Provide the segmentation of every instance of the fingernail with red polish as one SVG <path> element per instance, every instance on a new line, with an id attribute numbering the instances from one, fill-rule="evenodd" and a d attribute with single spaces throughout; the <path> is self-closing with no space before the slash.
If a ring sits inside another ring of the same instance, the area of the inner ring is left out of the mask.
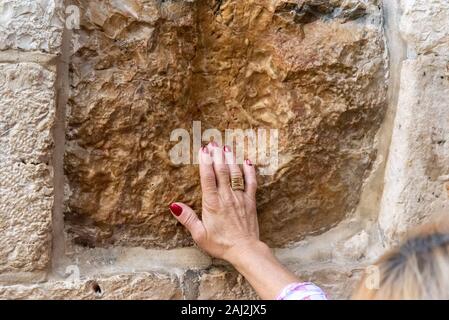
<path id="1" fill-rule="evenodd" d="M 224 146 L 224 148 L 223 148 L 225 152 L 231 152 L 231 150 L 228 146 Z"/>
<path id="2" fill-rule="evenodd" d="M 171 204 L 170 207 L 171 212 L 176 216 L 177 216 L 177 217 L 181 215 L 183 210 L 182 207 L 176 204 Z"/>
<path id="3" fill-rule="evenodd" d="M 248 159 L 244 161 L 246 162 L 245 163 L 250 166 L 252 166 L 253 165 L 251 161 Z"/>

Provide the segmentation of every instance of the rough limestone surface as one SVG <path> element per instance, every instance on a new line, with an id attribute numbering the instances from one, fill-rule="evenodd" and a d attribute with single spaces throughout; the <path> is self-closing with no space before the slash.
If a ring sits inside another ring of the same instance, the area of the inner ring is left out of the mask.
<path id="1" fill-rule="evenodd" d="M 14 49 L 26 51 L 40 51 L 48 53 L 58 53 L 62 38 L 62 30 L 64 26 L 64 21 L 63 0 L 2 0 L 0 3 L 0 50 Z"/>
<path id="2" fill-rule="evenodd" d="M 400 26 L 402 35 L 407 42 L 412 53 L 417 54 L 433 54 L 447 56 L 449 48 L 449 27 L 447 22 L 449 21 L 449 2 L 444 0 L 435 0 L 431 1 L 421 0 L 412 1 L 406 0 L 401 0 L 403 13 Z"/>
<path id="3" fill-rule="evenodd" d="M 172 129 L 183 128 L 192 131 L 192 121 L 201 121 L 202 129 L 216 128 L 222 132 L 226 129 L 266 128 L 279 130 L 279 168 L 271 176 L 261 176 L 258 199 L 262 238 L 273 246 L 285 246 L 308 235 L 320 234 L 337 224 L 356 208 L 363 182 L 376 156 L 373 139 L 384 116 L 386 91 L 386 63 L 381 14 L 378 1 L 283 1 L 279 0 L 175 1 L 96 1 L 77 0 L 82 14 L 81 29 L 75 32 L 75 53 L 71 60 L 71 96 L 69 102 L 65 167 L 68 184 L 66 217 L 66 228 L 73 242 L 86 246 L 122 245 L 166 248 L 192 245 L 191 239 L 168 213 L 167 204 L 183 200 L 199 210 L 200 196 L 197 167 L 193 165 L 175 165 L 170 161 L 169 152 L 176 143 L 169 140 Z"/>
<path id="4" fill-rule="evenodd" d="M 0 298 L 17 299 L 32 299 L 36 300 L 43 299 L 52 299 L 61 300 L 72 299 L 95 300 L 124 300 L 143 299 L 147 300 L 158 299 L 182 299 L 182 292 L 177 278 L 169 275 L 149 273 L 136 273 L 134 274 L 124 274 L 102 278 L 98 280 L 94 279 L 74 280 L 70 279 L 66 280 L 50 281 L 44 284 L 34 285 L 28 285 L 0 286 Z"/>
<path id="5" fill-rule="evenodd" d="M 0 150 L 0 274 L 39 271 L 46 270 L 50 259 L 51 219 L 53 196 L 52 170 L 49 163 L 51 155 L 52 141 L 51 131 L 54 121 L 55 97 L 53 88 L 55 80 L 55 74 L 34 63 L 21 63 L 17 64 L 0 64 Z"/>
<path id="6" fill-rule="evenodd" d="M 251 300 L 258 299 L 257 295 L 246 280 L 239 274 L 235 270 L 231 271 L 221 268 L 213 268 L 206 273 L 202 274 L 199 280 L 198 293 L 197 299 L 202 300 L 228 300 L 236 299 Z"/>
<path id="7" fill-rule="evenodd" d="M 357 271 L 348 271 L 352 269 L 345 266 L 328 265 L 324 264 L 317 266 L 310 265 L 301 267 L 293 265 L 288 266 L 302 281 L 315 283 L 325 291 L 329 299 L 347 299 L 351 297 L 351 292 L 359 281 L 361 274 L 360 269 Z M 259 298 L 246 280 L 234 270 L 233 271 L 226 268 L 218 267 L 214 267 L 201 275 L 199 279 L 198 294 L 197 299 L 204 300 L 215 300 L 238 299 L 251 300 Z"/>
<path id="8" fill-rule="evenodd" d="M 335 265 L 328 265 L 324 264 L 318 267 L 311 265 L 307 266 L 303 266 L 294 273 L 303 281 L 316 283 L 325 293 L 329 300 L 343 300 L 350 299 L 354 290 L 359 282 L 363 272 L 363 268 L 351 268 L 346 265 L 341 266 Z M 295 270 L 294 267 L 289 269 Z"/>
<path id="9" fill-rule="evenodd" d="M 243 277 L 230 267 L 205 255 L 191 246 L 191 239 L 167 212 L 167 204 L 175 200 L 187 202 L 197 209 L 201 206 L 197 167 L 193 165 L 176 165 L 168 157 L 176 141 L 169 141 L 172 130 L 183 127 L 192 133 L 192 121 L 201 121 L 202 129 L 267 128 L 279 129 L 279 168 L 270 176 L 260 176 L 258 200 L 262 236 L 271 246 L 286 247 L 276 251 L 283 263 L 303 281 L 311 281 L 322 287 L 331 299 L 347 299 L 371 258 L 402 239 L 409 229 L 440 213 L 447 215 L 449 207 L 449 3 L 445 0 L 401 0 L 400 34 L 408 48 L 399 78 L 397 111 L 392 129 L 379 216 L 367 216 L 355 209 L 367 177 L 383 159 L 376 159 L 375 135 L 385 117 L 387 62 L 384 40 L 381 1 L 371 0 L 184 0 L 171 1 L 147 0 L 73 0 L 82 15 L 81 29 L 72 31 L 73 55 L 70 59 L 70 97 L 67 109 L 65 172 L 66 178 L 65 235 L 62 223 L 52 230 L 52 208 L 57 216 L 60 207 L 53 208 L 55 195 L 53 174 L 62 180 L 62 165 L 53 170 L 54 137 L 60 144 L 63 137 L 54 131 L 56 90 L 64 87 L 61 63 L 55 66 L 60 50 L 65 9 L 61 0 L 2 0 L 0 10 L 0 299 L 258 299 L 257 295 Z M 67 238 L 63 252 L 51 252 L 52 232 L 57 242 Z M 393 37 L 390 46 L 401 46 Z M 390 1 L 383 6 L 393 8 Z"/>
<path id="10" fill-rule="evenodd" d="M 449 57 L 448 51 L 449 27 L 447 23 L 449 15 L 449 4 L 445 1 L 402 1 L 404 13 L 401 22 L 401 31 L 407 41 L 409 57 L 402 65 L 401 86 L 387 169 L 385 176 L 385 186 L 379 219 L 380 228 L 384 242 L 389 246 L 401 240 L 411 228 L 436 215 L 448 215 L 449 205 Z"/>

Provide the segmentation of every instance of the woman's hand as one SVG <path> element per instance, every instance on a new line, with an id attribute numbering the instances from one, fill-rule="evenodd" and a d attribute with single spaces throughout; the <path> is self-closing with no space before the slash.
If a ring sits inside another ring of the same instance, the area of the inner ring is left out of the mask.
<path id="1" fill-rule="evenodd" d="M 212 143 L 201 149 L 199 154 L 200 164 L 200 176 L 202 191 L 202 220 L 199 220 L 194 211 L 186 205 L 181 203 L 175 203 L 170 206 L 170 210 L 176 217 L 190 232 L 197 245 L 211 255 L 228 261 L 246 278 L 262 299 L 275 299 L 284 287 L 299 280 L 294 275 L 282 266 L 267 246 L 259 240 L 259 230 L 257 218 L 255 196 L 257 185 L 255 168 L 248 159 L 243 166 L 243 173 L 235 162 L 234 155 L 228 147 L 221 148 Z M 244 191 L 232 190 L 231 185 L 231 177 L 244 177 Z"/>
<path id="2" fill-rule="evenodd" d="M 207 146 L 202 148 L 199 153 L 201 186 L 202 190 L 202 220 L 199 220 L 194 211 L 186 205 L 181 203 L 175 203 L 170 206 L 171 211 L 176 217 L 190 232 L 198 246 L 214 257 L 223 259 L 233 263 L 240 254 L 247 250 L 259 245 L 259 228 L 257 218 L 255 197 L 257 184 L 255 168 L 248 159 L 243 165 L 243 174 L 235 159 L 234 155 L 228 147 L 221 148 L 216 143 L 211 143 Z M 237 177 L 244 178 L 245 184 L 245 191 L 234 191 L 231 187 L 231 177 Z"/>

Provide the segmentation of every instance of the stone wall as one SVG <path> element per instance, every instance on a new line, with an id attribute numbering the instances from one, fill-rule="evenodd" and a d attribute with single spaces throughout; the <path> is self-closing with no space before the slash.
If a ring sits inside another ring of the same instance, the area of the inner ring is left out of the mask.
<path id="1" fill-rule="evenodd" d="M 63 7 L 58 8 L 48 1 L 1 1 L 0 8 L 0 94 L 1 99 L 0 124 L 1 165 L 0 174 L 0 232 L 1 236 L 0 255 L 0 280 L 6 282 L 42 280 L 50 266 L 51 254 L 51 226 L 54 189 L 53 184 L 53 168 L 51 163 L 53 146 L 52 129 L 55 121 L 56 99 L 55 89 L 57 73 L 54 62 L 59 52 L 62 39 L 62 16 L 58 15 Z"/>
<path id="2" fill-rule="evenodd" d="M 261 179 L 258 199 L 263 238 L 274 246 L 284 246 L 312 234 L 322 233 L 338 223 L 353 211 L 358 201 L 361 187 L 376 154 L 372 140 L 383 118 L 386 92 L 385 80 L 386 68 L 381 12 L 374 1 L 329 2 L 311 3 L 302 8 L 289 1 L 202 1 L 189 2 L 125 1 L 127 5 L 116 6 L 113 1 L 76 1 L 84 14 L 80 30 L 76 32 L 78 46 L 71 62 L 71 94 L 68 114 L 66 170 L 70 191 L 66 215 L 67 229 L 75 242 L 90 246 L 125 245 L 168 248 L 192 245 L 190 238 L 167 213 L 167 202 L 185 201 L 200 209 L 200 191 L 196 166 L 175 166 L 167 157 L 174 143 L 167 139 L 175 128 L 191 129 L 193 121 L 201 121 L 202 130 L 262 127 L 280 129 L 280 169 L 273 175 Z"/>
<path id="3" fill-rule="evenodd" d="M 3 0 L 0 5 L 0 138 L 2 163 L 0 169 L 0 297 L 19 299 L 228 299 L 258 298 L 243 278 L 228 265 L 207 256 L 194 246 L 189 236 L 168 213 L 167 205 L 175 200 L 201 207 L 196 165 L 174 165 L 167 156 L 175 143 L 170 141 L 170 133 L 177 128 L 192 130 L 192 121 L 201 121 L 202 129 L 255 128 L 279 129 L 279 168 L 273 175 L 259 176 L 258 209 L 263 239 L 273 247 L 277 256 L 305 281 L 316 281 L 335 299 L 347 298 L 365 268 L 387 248 L 402 239 L 410 228 L 440 213 L 448 214 L 449 198 L 449 26 L 449 5 L 444 1 L 344 0 L 182 1 L 137 0 L 113 1 Z M 81 16 L 79 28 L 64 28 L 76 8 Z"/>
<path id="4" fill-rule="evenodd" d="M 398 105 L 392 136 L 389 159 L 385 176 L 385 186 L 379 218 L 380 231 L 385 242 L 393 243 L 400 239 L 411 226 L 418 224 L 436 214 L 448 214 L 449 162 L 449 50 L 449 3 L 445 1 L 419 1 L 402 1 L 403 15 L 400 22 L 401 33 L 407 44 L 407 58 L 402 64 Z"/>

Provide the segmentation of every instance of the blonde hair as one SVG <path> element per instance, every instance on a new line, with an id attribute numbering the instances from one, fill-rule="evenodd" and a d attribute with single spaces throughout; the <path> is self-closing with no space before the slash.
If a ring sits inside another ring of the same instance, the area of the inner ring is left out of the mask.
<path id="1" fill-rule="evenodd" d="M 412 236 L 399 247 L 391 251 L 385 255 L 375 264 L 375 268 L 377 268 L 379 281 L 377 289 L 370 289 L 367 285 L 368 278 L 365 276 L 362 280 L 358 288 L 353 296 L 353 299 L 373 300 L 390 300 L 449 299 L 449 229 L 447 224 L 433 223 L 417 229 Z"/>

